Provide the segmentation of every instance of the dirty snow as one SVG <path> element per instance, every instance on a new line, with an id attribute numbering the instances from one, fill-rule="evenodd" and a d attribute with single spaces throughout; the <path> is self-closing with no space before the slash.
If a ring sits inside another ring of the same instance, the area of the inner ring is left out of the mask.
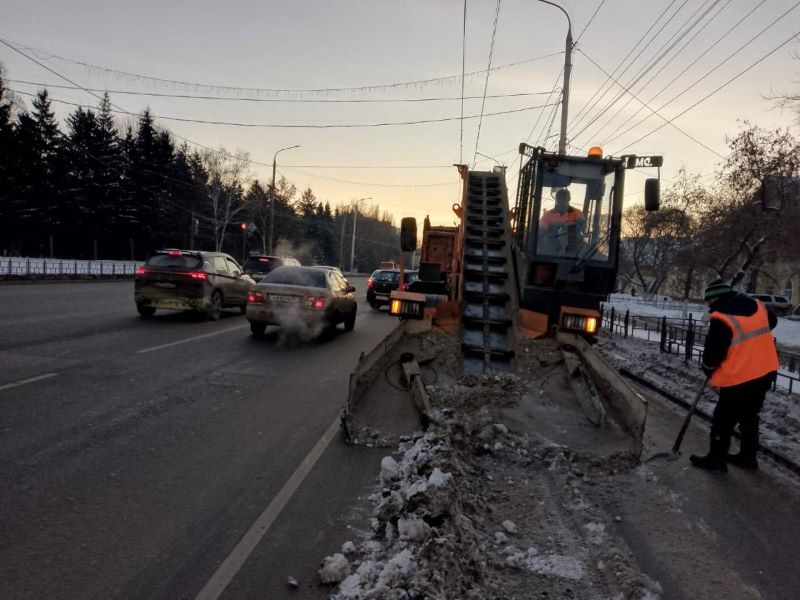
<path id="1" fill-rule="evenodd" d="M 522 343 L 516 373 L 490 376 L 465 375 L 455 379 L 453 365 L 458 349 L 456 338 L 433 332 L 428 339 L 441 346 L 440 358 L 431 365 L 440 372 L 434 384 L 427 386 L 432 408 L 430 429 L 402 438 L 394 453 L 389 445 L 378 476 L 379 485 L 370 499 L 374 507 L 370 533 L 347 544 L 349 550 L 326 558 L 319 577 L 342 582 L 330 589 L 334 600 L 400 600 L 425 599 L 507 600 L 535 598 L 586 598 L 602 600 L 659 600 L 664 596 L 660 585 L 641 569 L 626 542 L 615 533 L 623 520 L 619 513 L 605 507 L 623 477 L 627 485 L 656 486 L 656 477 L 628 452 L 602 456 L 575 450 L 537 430 L 521 428 L 512 416 L 521 406 L 563 414 L 558 394 L 565 384 L 558 376 L 564 360 L 553 340 Z M 703 376 L 695 364 L 685 364 L 680 356 L 660 354 L 657 342 L 602 336 L 596 348 L 615 366 L 624 366 L 683 398 L 691 398 Z M 797 395 L 770 391 L 762 415 L 762 443 L 800 461 L 800 403 Z M 680 516 L 682 497 L 663 496 L 666 513 Z M 697 582 L 698 597 L 710 597 L 719 590 L 711 583 Z M 709 389 L 701 403 L 701 410 L 712 412 L 716 395 Z M 695 547 L 679 530 L 670 543 Z"/>

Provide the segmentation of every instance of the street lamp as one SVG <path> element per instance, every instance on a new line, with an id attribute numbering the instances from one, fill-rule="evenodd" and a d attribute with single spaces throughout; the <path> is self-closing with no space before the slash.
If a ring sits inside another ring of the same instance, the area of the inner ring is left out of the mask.
<path id="1" fill-rule="evenodd" d="M 500 162 L 496 159 L 490 156 L 483 154 L 479 152 L 476 152 L 477 155 L 489 159 L 493 161 L 497 164 L 498 167 L 503 167 Z"/>
<path id="2" fill-rule="evenodd" d="M 565 61 L 564 70 L 564 80 L 562 92 L 561 127 L 558 152 L 561 154 L 566 154 L 566 135 L 569 91 L 569 84 L 571 72 L 571 54 L 573 43 L 571 29 L 571 20 L 566 10 L 557 4 L 548 0 L 537 0 L 539 1 L 554 6 L 563 12 L 567 18 L 568 22 L 568 29 L 566 41 Z"/>
<path id="3" fill-rule="evenodd" d="M 273 242 L 275 217 L 276 189 L 275 185 L 276 169 L 276 159 L 278 154 L 283 151 L 301 147 L 298 145 L 288 147 L 277 150 L 273 156 L 272 172 L 271 195 L 270 226 L 269 231 L 269 250 L 270 254 L 274 254 L 274 246 Z"/>
<path id="4" fill-rule="evenodd" d="M 351 256 L 350 273 L 354 272 L 354 255 L 356 232 L 356 221 L 358 210 L 358 203 L 365 200 L 371 200 L 371 197 L 365 197 L 354 201 L 353 228 L 351 248 Z"/>

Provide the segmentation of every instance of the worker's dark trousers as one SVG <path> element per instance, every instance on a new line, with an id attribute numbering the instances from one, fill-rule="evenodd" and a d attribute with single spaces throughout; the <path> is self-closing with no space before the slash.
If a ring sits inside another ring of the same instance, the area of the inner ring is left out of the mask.
<path id="1" fill-rule="evenodd" d="M 713 414 L 711 433 L 710 456 L 724 460 L 727 456 L 734 427 L 738 424 L 741 436 L 740 454 L 744 457 L 755 458 L 758 446 L 759 413 L 763 405 L 765 395 L 773 380 L 773 374 L 735 386 L 720 388 L 719 401 Z"/>

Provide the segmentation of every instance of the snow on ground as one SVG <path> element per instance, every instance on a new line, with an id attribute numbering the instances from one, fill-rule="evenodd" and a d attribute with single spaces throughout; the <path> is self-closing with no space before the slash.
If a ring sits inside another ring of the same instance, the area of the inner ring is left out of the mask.
<path id="1" fill-rule="evenodd" d="M 323 561 L 319 580 L 331 586 L 333 600 L 405 600 L 426 599 L 507 600 L 537 598 L 571 598 L 657 600 L 663 597 L 662 587 L 642 570 L 626 541 L 614 534 L 621 517 L 608 511 L 608 501 L 623 480 L 629 485 L 653 486 L 654 477 L 631 453 L 623 451 L 602 456 L 555 441 L 542 430 L 521 428 L 514 414 L 525 414 L 532 420 L 564 417 L 565 410 L 556 397 L 564 389 L 563 358 L 555 340 L 523 342 L 515 374 L 480 377 L 465 375 L 460 378 L 427 386 L 432 408 L 430 429 L 403 437 L 394 455 L 383 458 L 378 487 L 370 499 L 374 506 L 370 530 Z M 683 399 L 694 398 L 703 376 L 696 363 L 685 364 L 681 356 L 660 353 L 658 342 L 602 334 L 596 348 L 616 367 L 624 366 Z M 800 462 L 800 397 L 780 391 L 768 393 L 762 416 L 762 444 Z M 438 333 L 439 359 L 431 365 L 442 373 L 457 373 L 458 339 Z M 665 546 L 696 544 L 677 526 L 660 530 Z M 696 581 L 697 597 L 718 597 L 720 581 Z M 712 412 L 717 393 L 708 389 L 700 405 L 701 411 Z"/>
<path id="2" fill-rule="evenodd" d="M 694 320 L 708 321 L 708 312 L 705 305 L 687 303 L 685 315 L 683 308 L 683 303 L 664 298 L 647 301 L 640 297 L 627 294 L 611 294 L 608 302 L 603 304 L 607 307 L 614 307 L 616 312 L 623 313 L 628 309 L 631 315 L 652 316 L 672 318 L 688 318 L 689 313 Z M 779 317 L 777 325 L 773 333 L 780 347 L 790 351 L 795 350 L 800 351 L 800 321 Z"/>

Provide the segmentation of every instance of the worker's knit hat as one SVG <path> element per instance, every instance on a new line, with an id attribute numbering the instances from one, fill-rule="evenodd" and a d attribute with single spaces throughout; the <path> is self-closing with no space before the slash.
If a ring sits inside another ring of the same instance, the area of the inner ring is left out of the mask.
<path id="1" fill-rule="evenodd" d="M 719 297 L 733 292 L 732 287 L 728 284 L 724 283 L 720 280 L 716 280 L 707 287 L 704 292 L 704 299 L 707 300 Z"/>

